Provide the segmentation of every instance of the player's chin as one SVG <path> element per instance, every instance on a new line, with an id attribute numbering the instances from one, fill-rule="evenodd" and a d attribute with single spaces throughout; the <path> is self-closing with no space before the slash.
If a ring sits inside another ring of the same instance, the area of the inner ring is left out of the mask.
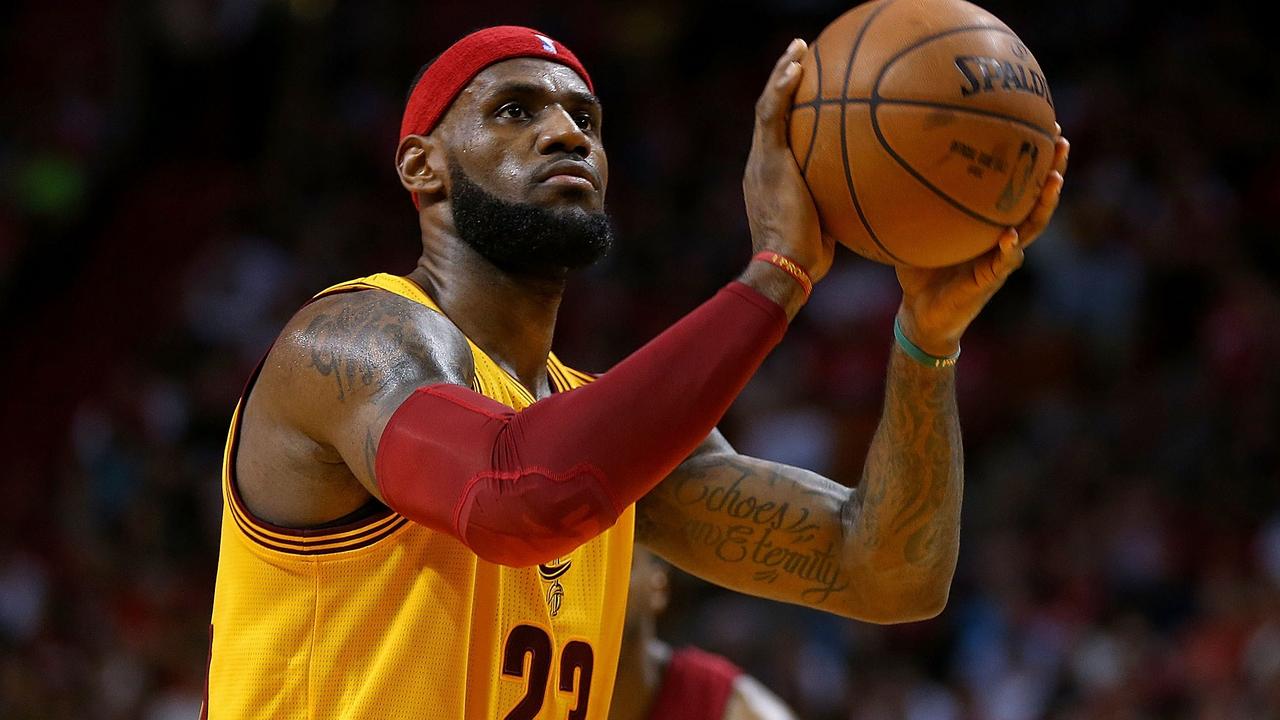
<path id="1" fill-rule="evenodd" d="M 588 188 L 573 186 L 563 186 L 544 183 L 536 184 L 530 194 L 529 200 L 534 204 L 551 210 L 566 210 L 577 209 L 589 212 L 599 212 L 603 206 L 601 194 L 592 187 Z"/>

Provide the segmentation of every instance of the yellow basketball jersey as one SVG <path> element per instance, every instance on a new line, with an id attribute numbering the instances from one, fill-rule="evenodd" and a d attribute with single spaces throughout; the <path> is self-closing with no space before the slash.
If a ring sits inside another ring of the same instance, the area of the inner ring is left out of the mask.
<path id="1" fill-rule="evenodd" d="M 452 537 L 414 523 L 387 508 L 344 526 L 305 530 L 284 529 L 252 517 L 241 500 L 233 477 L 243 397 L 233 415 L 222 470 L 224 509 L 212 621 L 206 711 L 210 720 L 266 720 L 494 718 L 602 719 L 607 717 L 617 663 L 630 570 L 635 510 L 629 508 L 612 528 L 553 563 L 530 568 L 505 567 L 483 561 Z M 530 392 L 472 343 L 476 391 L 520 411 L 535 400 Z M 349 291 L 392 292 L 440 311 L 417 285 L 401 277 L 381 274 L 334 286 L 319 295 Z M 552 354 L 547 364 L 556 391 L 565 391 L 589 382 L 590 377 L 566 367 Z"/>

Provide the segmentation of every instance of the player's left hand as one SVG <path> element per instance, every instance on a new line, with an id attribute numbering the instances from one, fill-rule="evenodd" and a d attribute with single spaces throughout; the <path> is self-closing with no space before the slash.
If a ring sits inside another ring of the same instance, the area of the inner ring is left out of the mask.
<path id="1" fill-rule="evenodd" d="M 1027 219 L 1016 228 L 1007 228 L 1000 237 L 996 248 L 974 260 L 954 266 L 930 269 L 898 267 L 896 273 L 904 294 L 898 318 L 907 337 L 928 354 L 943 356 L 953 354 L 958 349 L 961 336 L 981 310 L 1014 270 L 1022 266 L 1025 248 L 1032 244 L 1048 224 L 1058 205 L 1067 165 L 1070 145 L 1058 126 L 1059 137 L 1056 142 L 1053 166 Z"/>

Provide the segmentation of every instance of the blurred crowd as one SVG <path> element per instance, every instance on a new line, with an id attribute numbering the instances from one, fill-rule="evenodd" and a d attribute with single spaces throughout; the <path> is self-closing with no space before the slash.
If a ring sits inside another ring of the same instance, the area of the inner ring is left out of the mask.
<path id="1" fill-rule="evenodd" d="M 667 0 L 584 3 L 447 3 L 317 0 L 47 0 L 0 4 L 0 312 L 4 473 L 0 477 L 0 718 L 194 720 L 201 700 L 221 509 L 218 476 L 228 417 L 247 375 L 290 313 L 318 288 L 363 274 L 411 270 L 418 244 L 414 214 L 392 168 L 402 98 L 417 67 L 469 29 L 506 22 L 534 25 L 563 40 L 586 62 L 605 105 L 604 133 L 613 171 L 608 201 L 620 238 L 613 256 L 571 283 L 558 333 L 557 354 L 581 369 L 604 370 L 729 280 L 749 254 L 740 187 L 755 94 L 790 37 L 811 37 L 848 5 L 827 0 L 754 0 L 727 6 Z M 1020 271 L 965 337 L 959 375 L 967 470 L 961 561 L 947 611 L 933 621 L 881 628 L 736 595 L 679 575 L 659 635 L 729 655 L 814 720 L 1280 719 L 1280 245 L 1274 215 L 1280 200 L 1280 68 L 1247 4 L 1151 5 L 1125 0 L 1041 4 L 987 2 L 1039 56 L 1074 150 L 1062 210 Z M 845 254 L 723 424 L 738 450 L 814 469 L 852 486 L 877 419 L 898 291 L 892 270 Z"/>

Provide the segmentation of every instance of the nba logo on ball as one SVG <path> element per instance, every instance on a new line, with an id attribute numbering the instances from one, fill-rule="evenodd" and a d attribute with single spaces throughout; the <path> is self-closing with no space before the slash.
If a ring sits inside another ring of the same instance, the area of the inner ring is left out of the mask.
<path id="1" fill-rule="evenodd" d="M 810 46 L 790 117 L 790 143 L 817 206 L 824 233 L 869 259 L 890 264 L 919 267 L 943 267 L 967 261 L 992 249 L 1004 228 L 1019 225 L 1029 214 L 1050 171 L 1057 134 L 1053 101 L 1044 74 L 1030 50 L 1005 24 L 985 10 L 962 0 L 874 0 L 853 9 L 832 22 Z"/>

